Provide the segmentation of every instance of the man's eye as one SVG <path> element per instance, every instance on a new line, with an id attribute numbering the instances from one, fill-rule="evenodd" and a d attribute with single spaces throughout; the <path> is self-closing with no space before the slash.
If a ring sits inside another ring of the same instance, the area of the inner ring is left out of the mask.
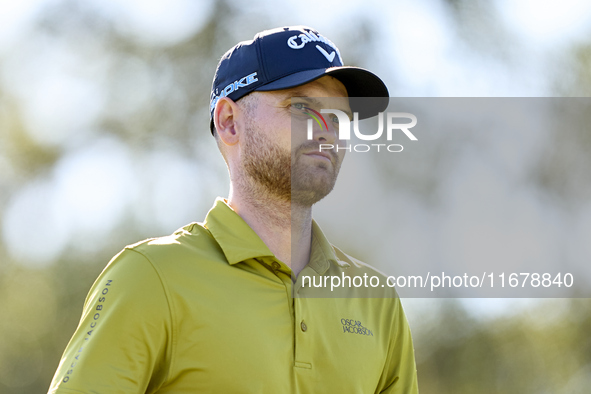
<path id="1" fill-rule="evenodd" d="M 295 103 L 291 105 L 296 109 L 301 110 L 305 109 L 305 107 L 303 103 Z"/>
<path id="2" fill-rule="evenodd" d="M 337 123 L 339 123 L 339 120 L 337 116 L 333 116 L 332 118 L 332 122 Z"/>

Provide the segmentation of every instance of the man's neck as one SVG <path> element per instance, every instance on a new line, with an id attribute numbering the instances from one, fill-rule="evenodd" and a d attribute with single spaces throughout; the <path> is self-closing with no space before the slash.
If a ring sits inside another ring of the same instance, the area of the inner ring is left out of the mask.
<path id="1" fill-rule="evenodd" d="M 278 259 L 290 267 L 296 277 L 309 261 L 311 246 L 311 207 L 298 206 L 288 201 L 284 201 L 266 196 L 259 196 L 245 195 L 238 190 L 232 188 L 227 202 L 231 208 L 252 228 Z"/>

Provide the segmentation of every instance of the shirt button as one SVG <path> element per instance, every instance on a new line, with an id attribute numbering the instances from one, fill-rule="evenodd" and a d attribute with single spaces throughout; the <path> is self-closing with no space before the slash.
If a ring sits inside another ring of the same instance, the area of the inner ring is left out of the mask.
<path id="1" fill-rule="evenodd" d="M 272 263 L 272 267 L 274 270 L 278 270 L 282 267 L 281 266 L 278 262 L 274 261 Z"/>
<path id="2" fill-rule="evenodd" d="M 303 320 L 302 319 L 301 325 L 300 323 L 301 329 L 304 332 L 308 331 L 307 330 L 307 326 Z"/>

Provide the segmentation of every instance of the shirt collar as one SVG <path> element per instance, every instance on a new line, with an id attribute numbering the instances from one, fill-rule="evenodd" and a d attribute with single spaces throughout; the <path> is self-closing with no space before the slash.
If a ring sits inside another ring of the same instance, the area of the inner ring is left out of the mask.
<path id="1" fill-rule="evenodd" d="M 229 263 L 231 265 L 253 258 L 266 257 L 275 257 L 264 242 L 260 238 L 240 216 L 228 205 L 226 200 L 218 197 L 206 217 L 204 225 L 219 244 Z M 331 262 L 338 265 L 335 251 L 316 222 L 312 219 L 312 240 L 310 260 L 308 265 L 319 274 L 323 274 L 329 269 Z"/>
<path id="2" fill-rule="evenodd" d="M 269 249 L 256 233 L 249 226 L 232 208 L 227 205 L 227 201 L 219 197 L 215 201 L 213 208 L 207 214 L 204 225 L 211 233 L 220 246 L 228 261 L 232 265 L 253 258 L 270 256 L 275 257 Z"/>
<path id="3" fill-rule="evenodd" d="M 327 271 L 331 263 L 338 265 L 335 252 L 332 246 L 324 235 L 318 224 L 312 219 L 312 241 L 310 259 L 308 266 L 321 275 Z"/>

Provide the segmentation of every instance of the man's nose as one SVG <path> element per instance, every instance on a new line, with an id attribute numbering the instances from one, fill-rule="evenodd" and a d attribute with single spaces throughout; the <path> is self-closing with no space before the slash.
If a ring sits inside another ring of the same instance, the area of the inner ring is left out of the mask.
<path id="1" fill-rule="evenodd" d="M 320 126 L 314 121 L 313 128 L 313 138 L 320 143 L 333 144 L 337 140 L 338 132 L 338 125 L 336 125 L 325 116 L 326 123 L 320 121 Z"/>

